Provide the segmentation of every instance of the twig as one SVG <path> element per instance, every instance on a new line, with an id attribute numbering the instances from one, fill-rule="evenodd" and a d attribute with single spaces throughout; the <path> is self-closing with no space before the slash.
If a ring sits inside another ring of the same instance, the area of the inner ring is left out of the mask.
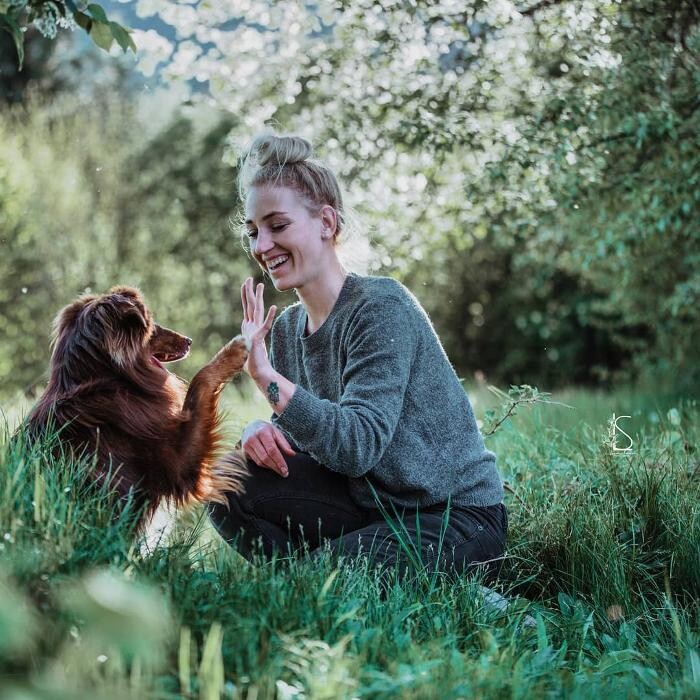
<path id="1" fill-rule="evenodd" d="M 553 401 L 548 398 L 551 394 L 544 392 L 540 392 L 536 387 L 532 387 L 528 385 L 522 385 L 518 387 L 512 386 L 508 394 L 507 394 L 491 384 L 488 389 L 500 398 L 504 399 L 510 403 L 504 415 L 487 431 L 481 431 L 485 438 L 494 433 L 499 426 L 509 417 L 513 414 L 516 408 L 519 404 L 527 404 L 542 403 L 558 405 L 573 409 L 574 407 L 568 405 L 561 402 Z"/>
<path id="2" fill-rule="evenodd" d="M 534 512 L 510 485 L 509 483 L 504 481 L 503 484 L 504 489 L 508 491 L 513 494 L 525 509 L 531 516 L 534 516 Z"/>

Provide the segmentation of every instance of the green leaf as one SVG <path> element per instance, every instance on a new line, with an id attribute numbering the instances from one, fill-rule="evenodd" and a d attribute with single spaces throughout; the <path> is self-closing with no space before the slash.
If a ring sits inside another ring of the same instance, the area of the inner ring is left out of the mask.
<path id="1" fill-rule="evenodd" d="M 19 70 L 22 70 L 24 55 L 24 49 L 23 45 L 24 41 L 24 36 L 20 27 L 14 19 L 8 15 L 0 15 L 0 24 L 7 32 L 11 34 L 14 40 L 18 56 Z"/>
<path id="2" fill-rule="evenodd" d="M 122 26 L 115 22 L 110 22 L 109 25 L 114 38 L 125 53 L 130 47 L 135 54 L 137 49 L 137 48 L 132 38 L 126 29 Z"/>
<path id="3" fill-rule="evenodd" d="M 89 16 L 82 12 L 76 11 L 73 16 L 77 24 L 87 32 L 90 33 L 92 25 L 92 20 Z"/>
<path id="4" fill-rule="evenodd" d="M 695 649 L 687 649 L 684 663 L 686 676 L 690 679 L 692 678 L 693 684 L 696 688 L 700 688 L 700 657 Z"/>
<path id="5" fill-rule="evenodd" d="M 95 20 L 105 24 L 109 24 L 109 21 L 105 13 L 103 8 L 99 5 L 92 3 L 87 6 L 87 9 Z"/>
<path id="6" fill-rule="evenodd" d="M 107 51 L 110 49 L 113 41 L 113 36 L 109 25 L 95 21 L 92 26 L 89 33 L 95 44 Z"/>

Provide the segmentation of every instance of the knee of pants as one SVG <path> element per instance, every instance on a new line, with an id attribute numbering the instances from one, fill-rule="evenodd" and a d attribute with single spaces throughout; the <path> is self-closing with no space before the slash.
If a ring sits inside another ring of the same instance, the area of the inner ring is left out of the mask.
<path id="1" fill-rule="evenodd" d="M 212 524 L 223 539 L 230 543 L 240 531 L 250 520 L 252 516 L 243 505 L 241 501 L 246 496 L 230 492 L 227 493 L 228 501 L 228 505 L 212 502 L 206 503 L 206 510 Z"/>
<path id="2" fill-rule="evenodd" d="M 257 465 L 252 460 L 248 459 L 248 466 L 249 472 L 243 479 L 243 493 L 226 492 L 227 504 L 211 502 L 206 504 L 206 510 L 213 525 L 222 538 L 231 544 L 236 536 L 241 534 L 244 529 L 251 534 L 259 530 L 254 524 L 257 519 L 255 505 L 260 496 L 272 493 L 284 483 L 279 475 L 271 470 Z M 249 536 L 244 536 L 242 540 L 247 540 Z"/>

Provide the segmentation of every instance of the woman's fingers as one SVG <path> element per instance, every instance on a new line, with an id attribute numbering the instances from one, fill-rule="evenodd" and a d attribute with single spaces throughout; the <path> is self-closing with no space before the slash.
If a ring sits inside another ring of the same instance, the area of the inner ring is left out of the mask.
<path id="1" fill-rule="evenodd" d="M 271 469 L 282 476 L 286 477 L 288 473 L 288 469 L 284 458 L 280 452 L 273 438 L 275 429 L 269 425 L 263 426 L 241 444 L 245 453 L 259 466 Z"/>
<path id="2" fill-rule="evenodd" d="M 252 291 L 253 283 L 252 277 L 248 277 L 244 282 L 245 304 L 246 320 L 250 322 L 254 320 L 254 296 Z"/>
<path id="3" fill-rule="evenodd" d="M 264 314 L 264 298 L 263 300 L 264 287 L 264 283 L 258 283 L 256 287 L 252 277 L 248 277 L 241 287 L 241 293 L 244 316 L 244 322 L 252 322 L 260 328 L 256 336 L 264 337 L 272 326 L 272 321 L 276 312 L 276 306 L 270 307 L 266 316 Z M 264 332 L 260 336 L 260 330 Z"/>
<path id="4" fill-rule="evenodd" d="M 262 457 L 260 453 L 259 454 L 259 449 L 261 446 L 258 441 L 254 441 L 250 439 L 242 443 L 242 447 L 247 457 L 253 460 L 256 464 L 260 465 Z"/>
<path id="5" fill-rule="evenodd" d="M 254 322 L 255 322 L 255 300 L 254 281 L 252 277 L 248 277 L 246 281 L 247 301 L 248 320 Z"/>
<path id="6" fill-rule="evenodd" d="M 277 307 L 272 305 L 268 311 L 268 313 L 264 323 L 260 327 L 255 334 L 255 340 L 260 340 L 264 339 L 270 330 L 272 326 L 272 324 Z"/>
<path id="7" fill-rule="evenodd" d="M 265 321 L 264 327 L 266 328 L 266 332 L 270 330 L 272 326 L 273 320 L 276 313 L 277 307 L 273 304 L 268 311 Z"/>
<path id="8" fill-rule="evenodd" d="M 244 322 L 248 321 L 247 307 L 246 292 L 246 283 L 244 282 L 241 286 L 241 298 L 244 320 L 243 318 Z"/>
<path id="9" fill-rule="evenodd" d="M 252 278 L 247 278 L 244 282 L 241 287 L 241 292 L 242 304 L 244 316 L 244 322 L 248 322 L 252 320 L 251 309 L 249 298 L 249 280 Z"/>
<path id="10" fill-rule="evenodd" d="M 263 321 L 264 306 L 263 295 L 264 287 L 263 283 L 258 283 L 258 284 L 255 290 L 254 309 L 253 321 L 258 325 L 262 325 Z"/>
<path id="11" fill-rule="evenodd" d="M 244 444 L 244 450 L 246 454 L 251 459 L 259 466 L 277 471 L 269 461 L 260 442 L 259 441 L 251 442 Z"/>
<path id="12" fill-rule="evenodd" d="M 267 462 L 272 464 L 274 469 L 283 476 L 286 476 L 287 472 L 287 466 L 284 458 L 278 448 L 272 435 L 271 435 L 267 431 L 260 433 L 259 438 L 263 446 L 263 448 L 267 456 Z"/>
<path id="13" fill-rule="evenodd" d="M 275 438 L 279 446 L 286 454 L 291 455 L 296 454 L 284 435 L 280 430 L 276 429 L 274 433 Z"/>

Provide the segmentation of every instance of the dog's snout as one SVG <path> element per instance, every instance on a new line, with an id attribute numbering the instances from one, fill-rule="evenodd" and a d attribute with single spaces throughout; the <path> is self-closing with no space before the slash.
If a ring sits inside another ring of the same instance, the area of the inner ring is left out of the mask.
<path id="1" fill-rule="evenodd" d="M 190 347 L 192 344 L 192 339 L 188 337 L 185 337 L 185 341 L 187 346 Z"/>

